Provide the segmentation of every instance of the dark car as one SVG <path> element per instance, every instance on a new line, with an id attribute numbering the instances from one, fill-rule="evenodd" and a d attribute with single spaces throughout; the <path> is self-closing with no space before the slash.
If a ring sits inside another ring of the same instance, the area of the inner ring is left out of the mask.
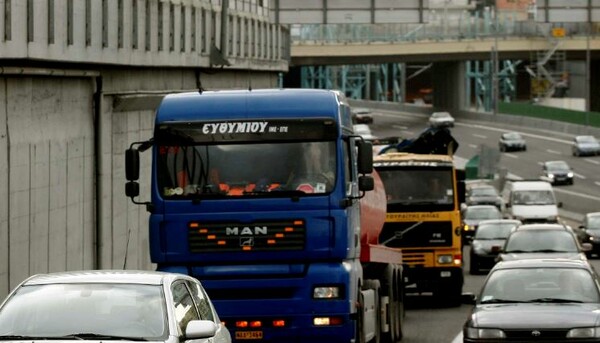
<path id="1" fill-rule="evenodd" d="M 573 185 L 573 180 L 574 174 L 571 168 L 566 162 L 561 160 L 555 161 L 547 161 L 542 164 L 543 177 L 547 179 L 552 185 L 565 184 Z"/>
<path id="2" fill-rule="evenodd" d="M 495 219 L 502 219 L 502 215 L 500 211 L 496 206 L 492 205 L 472 205 L 465 208 L 462 213 L 462 234 L 463 242 L 467 243 L 471 240 L 475 233 L 480 222 L 484 220 Z"/>
<path id="3" fill-rule="evenodd" d="M 472 185 L 472 186 L 468 188 L 466 199 L 466 203 L 468 206 L 473 205 L 493 205 L 502 210 L 502 199 L 499 195 L 495 187 L 491 185 L 482 184 Z"/>
<path id="4" fill-rule="evenodd" d="M 519 226 L 513 230 L 507 238 L 501 252 L 498 256 L 498 261 L 540 258 L 561 258 L 579 260 L 587 260 L 586 252 L 591 250 L 591 246 L 587 243 L 580 244 L 573 230 L 568 226 L 561 224 L 525 224 Z"/>
<path id="5" fill-rule="evenodd" d="M 469 270 L 470 274 L 479 274 L 482 269 L 489 269 L 494 266 L 498 255 L 504 245 L 506 238 L 514 228 L 521 224 L 519 220 L 503 219 L 496 220 L 487 220 L 481 221 L 471 243 Z"/>
<path id="6" fill-rule="evenodd" d="M 352 118 L 353 124 L 372 124 L 374 120 L 373 119 L 370 109 L 366 108 L 353 108 L 352 111 Z"/>
<path id="7" fill-rule="evenodd" d="M 594 254 L 600 255 L 600 212 L 592 212 L 585 215 L 581 225 L 579 227 L 578 234 L 581 243 L 588 243 L 591 245 L 591 249 L 588 253 L 588 257 Z"/>
<path id="8" fill-rule="evenodd" d="M 470 298 L 465 297 L 465 302 L 475 304 L 463 327 L 463 343 L 485 342 L 572 342 L 598 342 L 600 317 L 600 280 L 588 261 L 580 261 L 560 259 L 532 259 L 525 260 L 500 262 L 490 271 L 478 296 Z"/>
<path id="9" fill-rule="evenodd" d="M 513 151 L 527 151 L 527 145 L 525 140 L 520 133 L 516 132 L 508 132 L 502 134 L 498 143 L 500 152 Z"/>
<path id="10" fill-rule="evenodd" d="M 572 152 L 573 156 L 594 155 L 600 155 L 600 144 L 597 139 L 593 136 L 589 135 L 582 135 L 574 137 L 572 144 Z"/>

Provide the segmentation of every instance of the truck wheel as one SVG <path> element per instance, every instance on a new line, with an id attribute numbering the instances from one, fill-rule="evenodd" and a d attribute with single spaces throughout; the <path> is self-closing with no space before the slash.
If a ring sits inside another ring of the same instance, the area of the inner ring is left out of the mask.
<path id="1" fill-rule="evenodd" d="M 382 334 L 381 329 L 382 323 L 381 318 L 382 308 L 381 295 L 382 297 L 381 290 L 380 280 L 365 280 L 363 288 L 366 289 L 371 289 L 375 291 L 376 307 L 376 330 L 374 339 L 368 342 L 376 343 L 380 343 L 381 336 Z"/>
<path id="2" fill-rule="evenodd" d="M 401 282 L 402 278 L 401 273 L 401 269 L 393 266 L 388 266 L 386 269 L 382 279 L 384 283 L 382 289 L 389 298 L 387 313 L 389 326 L 389 331 L 385 333 L 382 333 L 382 342 L 389 343 L 394 343 L 402 339 L 402 323 L 404 314 L 403 301 L 402 303 L 403 286 Z"/>

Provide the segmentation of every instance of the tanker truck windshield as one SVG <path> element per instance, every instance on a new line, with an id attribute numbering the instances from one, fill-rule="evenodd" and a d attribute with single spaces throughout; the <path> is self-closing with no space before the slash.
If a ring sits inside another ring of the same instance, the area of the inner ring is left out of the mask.
<path id="1" fill-rule="evenodd" d="M 412 209 L 416 211 L 435 210 L 450 210 L 454 207 L 453 178 L 453 170 L 450 168 L 444 169 L 440 168 L 434 169 L 418 167 L 412 168 L 404 167 L 404 169 L 389 169 L 382 167 L 377 169 L 385 186 L 386 192 L 388 199 L 388 212 L 406 211 Z"/>
<path id="2" fill-rule="evenodd" d="M 157 177 L 159 190 L 165 199 L 180 200 L 203 198 L 256 197 L 301 196 L 317 195 L 331 192 L 336 182 L 336 159 L 335 140 L 326 140 L 330 135 L 323 127 L 322 122 L 302 123 L 302 130 L 292 130 L 296 123 L 286 122 L 275 125 L 276 131 L 263 133 L 251 132 L 220 132 L 218 127 L 200 124 L 181 127 L 164 125 L 159 129 L 162 133 L 157 135 Z M 309 127 L 321 128 L 320 132 L 302 135 Z M 308 142 L 306 136 L 314 140 Z"/>

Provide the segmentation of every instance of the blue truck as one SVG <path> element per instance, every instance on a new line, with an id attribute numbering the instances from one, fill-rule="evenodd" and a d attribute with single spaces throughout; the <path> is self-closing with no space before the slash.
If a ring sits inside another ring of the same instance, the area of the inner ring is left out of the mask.
<path id="1" fill-rule="evenodd" d="M 373 169 L 372 145 L 353 132 L 350 107 L 342 93 L 335 91 L 307 89 L 262 89 L 195 92 L 169 95 L 163 99 L 157 110 L 153 137 L 147 141 L 132 143 L 126 154 L 126 193 L 136 204 L 145 204 L 150 214 L 149 234 L 151 261 L 162 271 L 185 273 L 201 280 L 234 341 L 289 342 L 394 342 L 402 338 L 403 303 L 402 296 L 402 253 L 377 243 L 385 221 L 386 199 L 382 181 Z M 151 194 L 149 203 L 135 200 L 139 195 L 140 152 L 152 148 Z"/>

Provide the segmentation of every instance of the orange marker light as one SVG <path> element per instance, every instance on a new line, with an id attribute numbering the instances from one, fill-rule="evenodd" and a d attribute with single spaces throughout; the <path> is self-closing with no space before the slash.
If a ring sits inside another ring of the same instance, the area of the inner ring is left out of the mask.
<path id="1" fill-rule="evenodd" d="M 210 240 L 215 239 L 216 239 L 216 235 L 209 235 L 208 234 L 207 239 L 212 239 Z"/>
<path id="2" fill-rule="evenodd" d="M 193 222 L 189 224 L 189 227 L 192 228 L 197 228 L 199 227 L 199 223 Z"/>
<path id="3" fill-rule="evenodd" d="M 242 247 L 242 250 L 247 251 L 253 250 L 252 249 L 252 247 L 246 246 Z"/>
<path id="4" fill-rule="evenodd" d="M 295 225 L 303 225 L 303 221 L 301 220 L 297 220 L 292 223 Z"/>
<path id="5" fill-rule="evenodd" d="M 244 328 L 248 327 L 248 322 L 246 321 L 236 321 L 236 327 L 240 328 Z"/>
<path id="6" fill-rule="evenodd" d="M 251 321 L 249 324 L 250 327 L 253 328 L 257 328 L 262 326 L 262 322 L 260 321 Z"/>
<path id="7" fill-rule="evenodd" d="M 285 324 L 285 320 L 281 319 L 279 320 L 274 320 L 272 323 L 273 327 L 285 327 L 286 323 Z"/>
<path id="8" fill-rule="evenodd" d="M 284 234 L 282 233 L 278 233 L 274 236 L 276 236 L 276 238 L 283 238 L 284 236 Z"/>
<path id="9" fill-rule="evenodd" d="M 276 242 L 276 240 L 267 240 L 267 243 L 270 244 L 275 244 Z"/>
<path id="10" fill-rule="evenodd" d="M 291 227 L 287 227 L 283 230 L 286 232 L 293 232 L 294 230 L 295 229 Z"/>

